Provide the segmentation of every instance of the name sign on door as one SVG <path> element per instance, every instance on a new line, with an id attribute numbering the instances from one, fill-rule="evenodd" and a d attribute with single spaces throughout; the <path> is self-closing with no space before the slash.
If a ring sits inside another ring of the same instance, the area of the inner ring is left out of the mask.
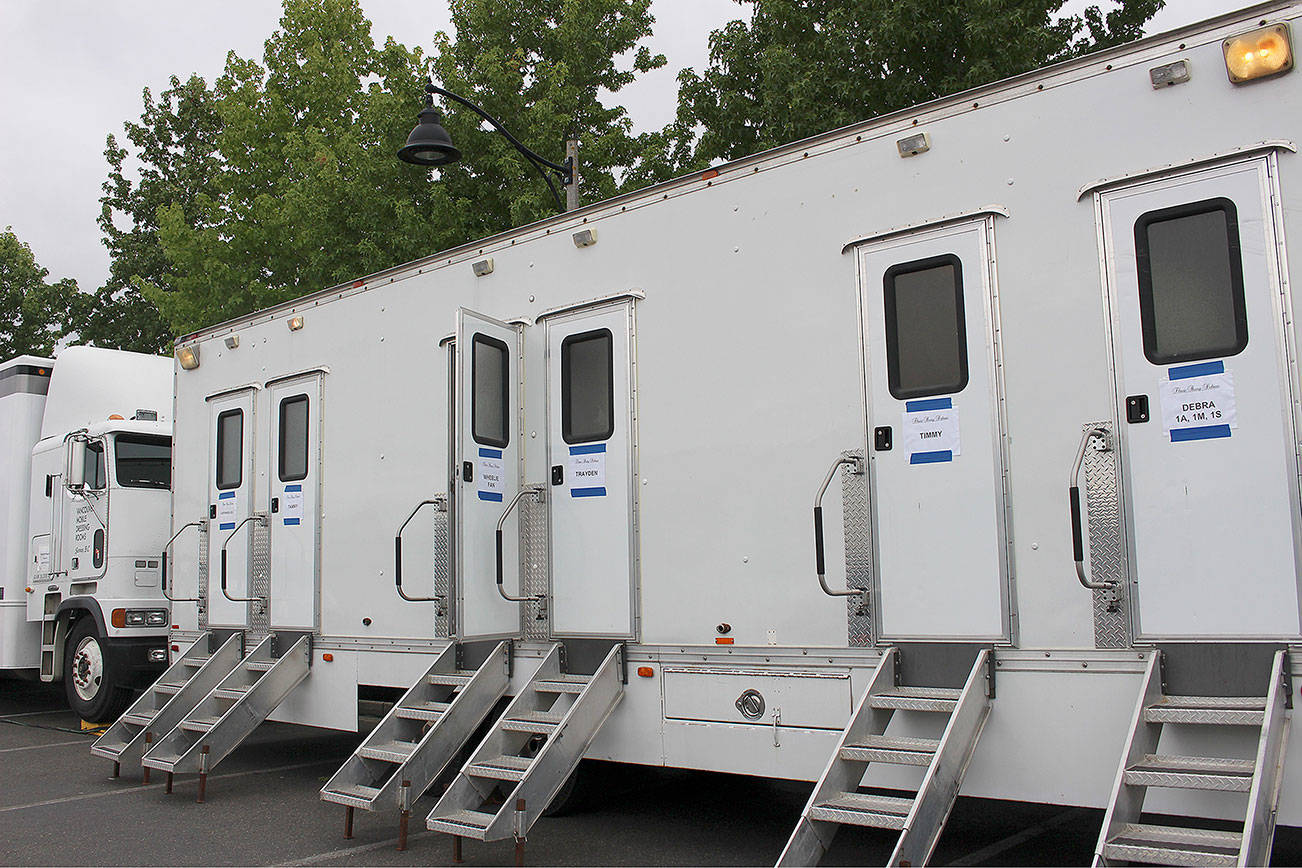
<path id="1" fill-rule="evenodd" d="M 1160 382 L 1159 389 L 1164 430 L 1168 432 L 1172 443 L 1231 437 L 1231 429 L 1237 428 L 1234 375 L 1226 370 L 1223 360 L 1172 367 L 1168 371 L 1168 377 Z"/>
<path id="2" fill-rule="evenodd" d="M 503 453 L 501 449 L 485 448 L 480 447 L 478 461 L 477 492 L 480 500 L 502 502 L 504 486 L 503 481 L 504 476 Z"/>
<path id="3" fill-rule="evenodd" d="M 569 465 L 570 493 L 573 498 L 606 496 L 605 480 L 606 456 L 606 443 L 570 446 Z"/>
<path id="4" fill-rule="evenodd" d="M 958 415 L 949 397 L 907 401 L 905 411 L 902 415 L 902 428 L 904 435 L 904 450 L 909 456 L 909 464 L 927 464 L 949 462 L 961 453 L 961 445 Z"/>

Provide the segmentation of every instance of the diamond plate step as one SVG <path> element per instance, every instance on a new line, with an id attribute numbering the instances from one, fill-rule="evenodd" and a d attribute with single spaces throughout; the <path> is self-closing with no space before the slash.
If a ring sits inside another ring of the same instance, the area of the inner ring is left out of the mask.
<path id="1" fill-rule="evenodd" d="M 1152 723 L 1179 723 L 1183 724 L 1260 726 L 1264 720 L 1265 697 L 1220 697 L 1164 696 L 1161 700 L 1145 709 L 1145 721 Z"/>
<path id="2" fill-rule="evenodd" d="M 280 661 L 276 660 L 258 660 L 244 663 L 246 670 L 262 672 L 270 671 Z"/>
<path id="3" fill-rule="evenodd" d="M 813 806 L 809 812 L 810 819 L 868 827 L 901 830 L 914 803 L 912 799 L 870 795 L 855 793 L 842 793 L 836 797 Z"/>
<path id="4" fill-rule="evenodd" d="M 188 719 L 183 720 L 179 725 L 180 729 L 195 732 L 209 732 L 222 719 L 221 716 L 209 716 L 200 718 Z"/>
<path id="5" fill-rule="evenodd" d="M 564 717 L 564 712 L 534 711 L 503 720 L 501 724 L 502 729 L 508 731 L 523 732 L 546 735 L 554 731 Z"/>
<path id="6" fill-rule="evenodd" d="M 1247 792 L 1250 788 L 1255 767 L 1254 761 L 1246 760 L 1149 754 L 1125 771 L 1125 783 L 1131 785 L 1226 791 Z"/>
<path id="7" fill-rule="evenodd" d="M 152 689 L 157 692 L 170 695 L 175 694 L 180 691 L 184 684 L 168 683 L 156 683 Z"/>
<path id="8" fill-rule="evenodd" d="M 118 742 L 110 744 L 103 744 L 97 743 L 95 748 L 104 755 L 112 757 L 118 756 L 126 746 L 126 742 Z"/>
<path id="9" fill-rule="evenodd" d="M 430 702 L 415 703 L 408 706 L 400 706 L 393 711 L 397 718 L 430 721 L 438 719 L 450 707 L 450 703 L 429 701 Z"/>
<path id="10" fill-rule="evenodd" d="M 865 762 L 882 762 L 892 764 L 926 766 L 930 764 L 935 753 L 939 746 L 939 740 L 933 739 L 877 735 L 868 735 L 856 743 L 843 745 L 840 754 L 842 759 Z"/>
<path id="11" fill-rule="evenodd" d="M 417 743 L 395 740 L 372 746 L 359 748 L 357 754 L 365 758 L 379 760 L 394 763 L 403 763 L 417 747 Z"/>
<path id="12" fill-rule="evenodd" d="M 210 659 L 210 655 L 206 655 L 204 656 L 195 656 L 184 658 L 182 662 L 184 666 L 194 668 L 200 668 Z"/>
<path id="13" fill-rule="evenodd" d="M 1161 865 L 1182 866 L 1202 866 L 1206 865 L 1231 866 L 1237 865 L 1242 838 L 1240 833 L 1170 827 L 1144 824 L 1125 824 L 1105 846 L 1104 854 L 1107 858 Z"/>
<path id="14" fill-rule="evenodd" d="M 427 676 L 427 683 L 434 685 L 438 685 L 460 687 L 468 684 L 474 673 L 467 674 L 457 673 L 435 673 Z"/>
<path id="15" fill-rule="evenodd" d="M 358 784 L 354 784 L 335 790 L 322 790 L 321 799 L 353 807 L 368 808 L 380 792 L 380 789 Z"/>
<path id="16" fill-rule="evenodd" d="M 530 686 L 540 693 L 568 693 L 577 694 L 582 693 L 590 680 L 589 676 L 565 674 L 533 682 Z"/>
<path id="17" fill-rule="evenodd" d="M 918 687 L 897 687 L 888 691 L 870 696 L 870 703 L 872 708 L 950 713 L 954 710 L 962 693 L 962 689 Z"/>
<path id="18" fill-rule="evenodd" d="M 157 710 L 143 710 L 124 715 L 121 719 L 125 723 L 137 726 L 148 726 L 156 716 Z"/>
<path id="19" fill-rule="evenodd" d="M 503 755 L 471 764 L 466 767 L 466 773 L 473 777 L 479 777 L 510 781 L 521 781 L 533 762 L 533 758 Z"/>
<path id="20" fill-rule="evenodd" d="M 427 822 L 427 829 L 482 840 L 485 832 L 494 819 L 494 814 L 470 810 L 461 810 L 444 817 L 430 818 Z"/>
<path id="21" fill-rule="evenodd" d="M 253 685 L 239 686 L 226 687 L 215 689 L 211 695 L 217 697 L 225 699 L 240 700 L 248 693 L 252 686 Z"/>

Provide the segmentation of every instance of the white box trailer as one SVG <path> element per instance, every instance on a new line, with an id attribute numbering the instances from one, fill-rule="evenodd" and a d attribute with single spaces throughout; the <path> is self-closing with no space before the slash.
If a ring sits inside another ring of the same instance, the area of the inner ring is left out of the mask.
<path id="1" fill-rule="evenodd" d="M 113 721 L 130 698 L 130 689 L 149 685 L 165 667 L 169 608 L 160 588 L 161 553 L 170 531 L 171 364 L 167 358 L 85 347 L 63 349 L 56 361 L 24 355 L 0 364 L 0 529 L 3 536 L 3 571 L 0 575 L 0 670 L 38 674 L 42 681 L 64 681 L 70 705 L 83 719 Z"/>
<path id="2" fill-rule="evenodd" d="M 1302 824 L 1302 775 L 1282 766 L 1299 640 L 1298 368 L 1293 320 L 1302 96 L 1295 73 L 1232 84 L 1226 64 L 1271 61 L 1298 26 L 1302 4 L 1278 1 L 866 122 L 507 232 L 182 338 L 177 355 L 174 531 L 197 522 L 199 540 L 175 549 L 178 596 L 173 668 L 96 750 L 116 758 L 154 725 L 146 767 L 204 774 L 264 718 L 353 730 L 362 688 L 407 691 L 321 795 L 348 808 L 407 810 L 485 720 L 489 727 L 426 822 L 458 839 L 519 835 L 557 794 L 580 757 L 820 781 L 782 862 L 814 862 L 843 822 L 901 830 L 893 863 L 926 861 L 956 793 L 1107 808 L 1098 859 L 1263 861 L 1275 823 Z M 1242 820 L 1243 833 L 1194 832 L 1141 824 L 1141 811 Z M 906 799 L 863 792 L 860 783 L 906 790 Z"/>

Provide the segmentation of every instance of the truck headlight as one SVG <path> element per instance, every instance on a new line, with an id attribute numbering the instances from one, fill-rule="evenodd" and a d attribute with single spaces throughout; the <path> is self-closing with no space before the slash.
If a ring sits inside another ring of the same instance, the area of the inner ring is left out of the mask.
<path id="1" fill-rule="evenodd" d="M 168 622 L 168 609 L 127 609 L 124 613 L 122 627 L 166 626 Z"/>

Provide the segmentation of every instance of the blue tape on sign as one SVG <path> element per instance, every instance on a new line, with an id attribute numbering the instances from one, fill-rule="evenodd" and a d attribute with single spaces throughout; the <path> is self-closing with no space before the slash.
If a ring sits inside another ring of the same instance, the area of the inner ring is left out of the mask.
<path id="1" fill-rule="evenodd" d="M 1211 439 L 1226 438 L 1231 437 L 1231 429 L 1229 425 L 1216 425 L 1192 428 L 1174 429 L 1170 431 L 1171 442 L 1182 442 Z"/>
<path id="2" fill-rule="evenodd" d="M 291 485 L 286 485 L 284 490 L 287 492 L 301 492 L 303 487 L 299 484 L 293 484 Z"/>
<path id="3" fill-rule="evenodd" d="M 591 488 L 587 488 L 571 489 L 571 495 L 576 498 L 585 497 L 595 497 L 606 496 L 607 492 L 605 487 L 595 487 Z"/>
<path id="4" fill-rule="evenodd" d="M 485 448 L 481 447 L 478 451 L 479 457 L 496 458 L 503 458 L 503 453 L 501 449 Z"/>
<path id="5" fill-rule="evenodd" d="M 906 402 L 906 412 L 915 412 L 944 409 L 952 409 L 952 400 L 949 398 L 937 398 L 933 399 L 917 400 Z"/>
<path id="6" fill-rule="evenodd" d="M 481 490 L 477 492 L 479 499 L 484 501 L 501 502 L 503 501 L 503 496 L 501 493 L 484 491 Z"/>
<path id="7" fill-rule="evenodd" d="M 296 526 L 300 525 L 300 518 L 287 518 L 283 520 L 285 525 Z"/>
<path id="8" fill-rule="evenodd" d="M 606 450 L 606 443 L 600 443 L 598 444 L 589 444 L 577 446 L 571 446 L 569 450 L 571 455 L 575 455 L 604 453 Z"/>
<path id="9" fill-rule="evenodd" d="M 219 524 L 219 530 L 232 530 L 236 527 L 234 521 L 229 523 L 223 523 Z"/>
<path id="10" fill-rule="evenodd" d="M 1170 380 L 1177 380 L 1209 375 L 1226 373 L 1223 361 L 1215 361 L 1170 368 L 1168 374 Z"/>
<path id="11" fill-rule="evenodd" d="M 910 457 L 910 465 L 949 462 L 953 460 L 953 453 L 949 450 L 936 451 L 916 453 L 912 453 Z"/>
<path id="12" fill-rule="evenodd" d="M 223 500 L 226 499 L 233 499 L 236 495 L 234 491 L 228 492 L 223 492 L 218 495 L 218 498 Z"/>

